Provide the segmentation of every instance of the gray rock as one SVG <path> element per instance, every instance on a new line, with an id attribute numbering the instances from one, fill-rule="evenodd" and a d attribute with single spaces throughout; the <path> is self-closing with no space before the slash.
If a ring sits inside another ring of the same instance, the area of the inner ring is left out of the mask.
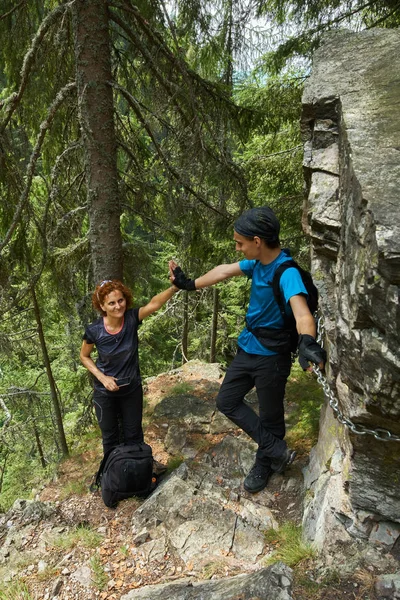
<path id="1" fill-rule="evenodd" d="M 92 576 L 92 572 L 89 566 L 83 565 L 71 573 L 70 577 L 76 581 L 84 587 L 89 588 L 93 585 Z"/>
<path id="2" fill-rule="evenodd" d="M 291 594 L 292 572 L 290 568 L 280 562 L 268 568 L 245 575 L 201 582 L 183 581 L 168 584 L 147 586 L 138 590 L 134 590 L 122 596 L 120 600 L 163 600 L 167 598 L 171 600 L 238 600 L 254 600 L 258 598 L 265 598 L 277 600 L 292 600 Z"/>
<path id="3" fill-rule="evenodd" d="M 376 581 L 375 588 L 376 593 L 378 600 L 385 599 L 392 599 L 394 600 L 400 598 L 400 573 L 395 573 L 393 574 L 387 574 L 378 576 Z"/>
<path id="4" fill-rule="evenodd" d="M 155 419 L 172 419 L 175 421 L 180 421 L 192 433 L 209 433 L 210 429 L 210 423 L 215 410 L 215 406 L 213 402 L 208 402 L 197 396 L 186 394 L 185 395 L 171 396 L 165 397 L 155 408 L 153 415 Z"/>
<path id="5" fill-rule="evenodd" d="M 373 29 L 359 33 L 340 31 L 328 33 L 314 56 L 312 74 L 304 88 L 302 126 L 307 194 L 304 221 L 312 242 L 312 270 L 320 292 L 320 302 L 325 324 L 325 345 L 328 351 L 327 375 L 339 410 L 350 420 L 376 431 L 385 438 L 385 429 L 400 437 L 400 310 L 399 295 L 400 273 L 400 206 L 398 192 L 400 185 L 400 162 L 399 158 L 400 116 L 398 105 L 400 82 L 397 76 L 400 66 L 400 31 Z M 400 470 L 399 442 L 386 442 L 369 435 L 358 435 L 334 420 L 332 411 L 326 408 L 321 417 L 320 438 L 305 474 L 306 498 L 304 525 L 306 536 L 324 551 L 336 541 L 350 544 L 350 538 L 369 539 L 371 543 L 382 544 L 388 547 L 395 542 L 400 512 L 398 477 Z M 363 512 L 370 514 L 367 520 L 359 521 Z"/>
<path id="6" fill-rule="evenodd" d="M 210 454 L 203 457 L 203 461 L 183 463 L 135 512 L 132 518 L 133 538 L 139 545 L 140 551 L 147 552 L 145 545 L 158 540 L 162 543 L 162 554 L 167 552 L 186 563 L 191 562 L 196 564 L 195 570 L 200 570 L 206 564 L 213 560 L 232 562 L 236 560 L 253 567 L 263 553 L 265 542 L 263 530 L 278 527 L 269 508 L 240 497 L 241 494 L 231 495 L 232 483 L 239 485 L 243 478 L 243 461 L 248 451 L 248 463 L 252 460 L 253 452 L 251 444 L 243 439 L 228 436 Z M 149 551 L 154 553 L 154 547 L 149 545 Z"/>

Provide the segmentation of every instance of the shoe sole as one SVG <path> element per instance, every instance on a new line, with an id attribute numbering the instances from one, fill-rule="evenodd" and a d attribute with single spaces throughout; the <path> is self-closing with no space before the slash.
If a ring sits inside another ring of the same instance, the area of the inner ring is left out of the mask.
<path id="1" fill-rule="evenodd" d="M 252 488 L 253 489 L 249 489 L 244 483 L 243 486 L 244 488 L 247 492 L 252 493 L 256 493 L 263 490 L 267 485 L 268 481 L 256 489 Z"/>
<path id="2" fill-rule="evenodd" d="M 274 469 L 274 472 L 277 473 L 282 474 L 288 466 L 292 464 L 297 454 L 295 450 L 292 450 L 289 456 L 282 466 L 281 465 L 278 469 Z"/>

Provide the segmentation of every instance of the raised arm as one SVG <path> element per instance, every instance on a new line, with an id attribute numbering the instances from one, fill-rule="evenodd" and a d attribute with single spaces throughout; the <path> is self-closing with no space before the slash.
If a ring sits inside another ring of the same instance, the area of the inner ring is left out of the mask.
<path id="1" fill-rule="evenodd" d="M 141 321 L 161 308 L 167 301 L 171 299 L 174 294 L 179 291 L 176 286 L 172 285 L 171 287 L 156 295 L 144 306 L 139 308 L 139 319 Z"/>
<path id="2" fill-rule="evenodd" d="M 212 269 L 203 275 L 193 281 L 193 285 L 195 285 L 189 289 L 201 289 L 215 284 L 231 277 L 244 275 L 239 266 L 238 262 L 230 264 L 222 264 Z M 177 274 L 173 272 L 179 267 L 174 261 L 169 261 L 170 275 L 170 279 L 173 283 Z"/>

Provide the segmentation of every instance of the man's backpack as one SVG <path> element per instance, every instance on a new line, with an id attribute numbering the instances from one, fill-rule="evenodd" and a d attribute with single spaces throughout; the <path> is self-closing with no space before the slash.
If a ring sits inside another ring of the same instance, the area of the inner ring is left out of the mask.
<path id="1" fill-rule="evenodd" d="M 102 498 L 105 505 L 111 508 L 115 508 L 119 501 L 134 496 L 145 498 L 156 488 L 156 478 L 153 474 L 153 458 L 151 446 L 143 442 L 132 445 L 127 445 L 121 444 L 106 453 L 100 465 L 95 481 L 97 488 L 101 487 Z"/>
<path id="2" fill-rule="evenodd" d="M 313 282 L 311 274 L 300 266 L 293 258 L 282 263 L 276 268 L 272 281 L 269 282 L 272 287 L 275 299 L 279 307 L 284 323 L 284 329 L 275 329 L 263 327 L 252 328 L 246 323 L 247 329 L 256 336 L 259 341 L 266 347 L 272 351 L 279 353 L 295 353 L 298 345 L 298 336 L 295 319 L 293 315 L 287 315 L 285 308 L 285 302 L 280 289 L 280 279 L 284 271 L 289 268 L 295 267 L 299 272 L 308 294 L 307 298 L 307 303 L 312 316 L 317 311 L 318 305 L 318 290 Z M 290 256 L 288 250 L 283 251 Z"/>
<path id="3" fill-rule="evenodd" d="M 290 331 L 290 346 L 291 352 L 296 352 L 298 341 L 298 336 L 294 314 L 288 315 L 285 310 L 285 302 L 280 289 L 280 279 L 282 274 L 286 269 L 294 267 L 298 270 L 308 294 L 306 298 L 309 309 L 312 315 L 318 310 L 318 299 L 319 297 L 318 290 L 314 283 L 310 272 L 303 269 L 293 258 L 280 264 L 276 269 L 272 281 L 272 285 L 274 296 L 277 302 L 284 321 L 285 330 Z"/>

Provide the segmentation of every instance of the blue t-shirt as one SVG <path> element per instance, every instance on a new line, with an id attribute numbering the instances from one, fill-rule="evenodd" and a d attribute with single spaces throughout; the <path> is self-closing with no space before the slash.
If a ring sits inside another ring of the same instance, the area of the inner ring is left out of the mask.
<path id="1" fill-rule="evenodd" d="M 119 391 L 115 392 L 108 392 L 112 395 L 125 394 L 132 389 L 141 383 L 138 354 L 138 338 L 137 334 L 138 328 L 141 323 L 139 320 L 139 308 L 125 310 L 123 326 L 120 331 L 116 333 L 109 333 L 104 326 L 104 319 L 102 316 L 86 327 L 83 338 L 89 344 L 95 344 L 98 352 L 98 357 L 96 361 L 96 365 L 105 375 L 120 378 L 128 377 L 130 381 L 129 387 L 121 387 Z M 97 391 L 107 394 L 107 390 L 97 378 L 94 378 L 94 386 Z"/>
<path id="2" fill-rule="evenodd" d="M 243 273 L 252 279 L 250 299 L 246 317 L 247 322 L 251 328 L 265 327 L 276 329 L 282 329 L 284 325 L 278 304 L 273 295 L 272 282 L 276 268 L 282 263 L 292 258 L 282 251 L 275 260 L 265 266 L 258 260 L 243 260 L 239 262 L 239 267 Z M 298 270 L 293 267 L 285 270 L 282 274 L 280 280 L 280 287 L 285 303 L 285 308 L 288 314 L 292 313 L 289 301 L 291 297 L 299 294 L 308 295 Z M 277 354 L 263 346 L 253 334 L 245 327 L 238 337 L 238 346 L 250 354 L 267 355 Z"/>

